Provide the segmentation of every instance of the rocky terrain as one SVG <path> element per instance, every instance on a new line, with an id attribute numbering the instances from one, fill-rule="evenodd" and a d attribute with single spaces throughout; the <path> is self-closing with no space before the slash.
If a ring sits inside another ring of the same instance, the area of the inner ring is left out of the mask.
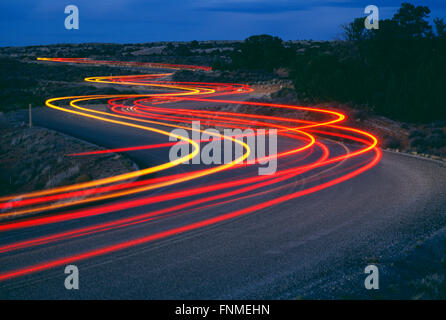
<path id="1" fill-rule="evenodd" d="M 124 156 L 112 153 L 86 156 L 70 156 L 70 154 L 88 151 L 101 150 L 99 147 L 60 133 L 39 127 L 29 128 L 27 124 L 16 120 L 14 112 L 0 114 L 0 195 L 4 196 L 12 194 L 27 192 L 93 180 L 131 171 L 136 169 L 134 163 Z"/>

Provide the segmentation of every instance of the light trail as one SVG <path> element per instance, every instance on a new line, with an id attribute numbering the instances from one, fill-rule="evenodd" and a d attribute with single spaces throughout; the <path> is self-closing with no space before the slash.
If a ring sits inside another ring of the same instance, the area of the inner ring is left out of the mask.
<path id="1" fill-rule="evenodd" d="M 117 240 L 112 244 L 68 254 L 63 257 L 43 257 L 40 262 L 10 270 L 0 270 L 0 281 L 99 256 L 223 222 L 322 190 L 353 178 L 375 166 L 381 158 L 376 137 L 365 131 L 342 125 L 346 115 L 332 110 L 291 105 L 218 99 L 219 96 L 247 94 L 253 91 L 247 84 L 180 82 L 161 80 L 173 73 L 157 73 L 140 75 L 87 77 L 84 81 L 119 85 L 152 87 L 166 92 L 151 94 L 74 96 L 53 98 L 46 100 L 46 107 L 75 116 L 113 124 L 119 127 L 167 137 L 172 136 L 171 130 L 177 128 L 202 134 L 206 130 L 190 127 L 192 121 L 200 121 L 202 125 L 242 129 L 256 128 L 276 129 L 283 145 L 276 155 L 255 156 L 253 163 L 245 162 L 253 151 L 241 136 L 230 137 L 212 132 L 213 139 L 230 141 L 243 147 L 243 155 L 229 162 L 197 170 L 191 165 L 186 172 L 172 173 L 172 169 L 199 155 L 201 143 L 209 141 L 173 135 L 179 142 L 168 142 L 77 153 L 68 156 L 92 156 L 107 153 L 147 151 L 170 147 L 178 143 L 189 145 L 193 148 L 186 156 L 148 168 L 92 181 L 31 192 L 26 194 L 4 196 L 0 198 L 0 218 L 21 218 L 0 222 L 0 235 L 32 228 L 79 221 L 87 222 L 86 226 L 78 227 L 75 223 L 67 230 L 24 239 L 0 244 L 0 254 L 12 255 L 30 247 L 56 244 L 61 241 L 87 237 L 137 225 L 150 225 L 153 221 L 189 215 L 195 216 L 198 221 L 167 229 L 130 240 Z M 41 61 L 70 63 L 210 71 L 209 67 L 152 63 L 108 61 L 71 58 L 37 58 Z M 178 107 L 183 101 L 206 105 L 212 104 L 241 105 L 252 108 L 253 113 L 193 109 Z M 313 114 L 316 120 L 293 118 L 286 116 L 256 114 L 256 108 L 276 109 L 291 112 Z M 277 172 L 261 177 L 253 168 L 274 157 L 280 160 Z M 201 213 L 217 206 L 227 211 L 214 217 L 200 217 Z M 107 103 L 110 112 L 101 111 L 84 103 L 93 101 Z M 333 140 L 350 141 L 349 148 L 340 142 L 327 144 L 325 137 Z M 136 208 L 144 208 L 146 213 L 128 214 Z M 101 223 L 88 220 L 99 216 L 104 217 Z M 152 195 L 146 193 L 157 188 L 160 194 Z M 155 172 L 162 176 L 142 178 Z M 286 193 L 299 185 L 302 190 Z M 96 202 L 112 199 L 116 201 L 103 203 Z M 124 215 L 113 216 L 121 211 Z M 32 213 L 42 213 L 36 217 Z"/>

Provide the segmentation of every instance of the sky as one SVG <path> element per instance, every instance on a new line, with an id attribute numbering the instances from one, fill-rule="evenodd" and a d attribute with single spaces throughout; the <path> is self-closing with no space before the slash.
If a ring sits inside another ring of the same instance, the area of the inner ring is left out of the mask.
<path id="1" fill-rule="evenodd" d="M 392 0 L 252 0 L 0 0 L 0 46 L 17 46 L 62 43 L 104 42 L 111 43 L 137 43 L 163 41 L 220 40 L 242 40 L 254 34 L 268 34 L 280 37 L 285 40 L 332 40 L 341 38 L 341 25 L 349 22 L 358 17 L 365 17 L 364 8 L 368 5 L 376 5 L 379 9 L 380 19 L 391 18 L 403 1 Z M 431 10 L 431 17 L 446 17 L 446 0 L 429 0 L 421 1 L 409 0 L 412 4 L 428 6 Z M 68 15 L 64 12 L 66 5 L 76 5 L 79 10 L 79 29 L 66 30 L 64 23 L 65 19 Z"/>

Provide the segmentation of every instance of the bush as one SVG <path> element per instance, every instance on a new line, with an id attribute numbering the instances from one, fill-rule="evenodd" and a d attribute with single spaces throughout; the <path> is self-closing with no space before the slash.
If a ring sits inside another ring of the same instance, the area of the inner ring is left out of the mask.
<path id="1" fill-rule="evenodd" d="M 393 136 L 387 136 L 389 137 L 385 137 L 384 140 L 383 146 L 386 148 L 399 149 L 401 148 L 401 143 L 398 139 Z"/>
<path id="2" fill-rule="evenodd" d="M 425 141 L 426 145 L 432 148 L 441 148 L 445 146 L 446 146 L 446 135 L 433 134 L 429 136 L 425 139 Z"/>
<path id="3" fill-rule="evenodd" d="M 264 70 L 271 72 L 275 69 L 289 65 L 295 53 L 290 48 L 286 48 L 283 44 L 282 39 L 268 35 L 256 35 L 248 38 L 241 44 L 239 50 L 236 50 L 232 55 L 232 68 L 238 68 L 260 70 Z"/>
<path id="4" fill-rule="evenodd" d="M 444 134 L 443 130 L 439 128 L 436 128 L 432 130 L 432 134 L 440 135 L 444 135 Z"/>
<path id="5" fill-rule="evenodd" d="M 419 130 L 415 129 L 416 130 L 411 130 L 409 136 L 410 140 L 411 139 L 418 137 L 424 138 L 426 136 L 425 133 Z"/>
<path id="6" fill-rule="evenodd" d="M 415 148 L 417 149 L 426 145 L 424 138 L 420 137 L 416 137 L 412 139 L 410 143 L 411 148 Z"/>

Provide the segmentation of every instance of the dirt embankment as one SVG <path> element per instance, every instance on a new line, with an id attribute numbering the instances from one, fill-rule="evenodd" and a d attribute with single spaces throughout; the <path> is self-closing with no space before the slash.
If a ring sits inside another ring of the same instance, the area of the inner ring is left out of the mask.
<path id="1" fill-rule="evenodd" d="M 120 155 L 112 153 L 82 156 L 69 156 L 71 154 L 89 151 L 101 150 L 101 148 L 83 141 L 44 128 L 36 127 L 29 128 L 25 123 L 16 122 L 12 113 L 0 114 L 0 196 L 39 190 L 93 180 L 131 171 L 134 171 L 136 167 L 132 161 Z"/>

